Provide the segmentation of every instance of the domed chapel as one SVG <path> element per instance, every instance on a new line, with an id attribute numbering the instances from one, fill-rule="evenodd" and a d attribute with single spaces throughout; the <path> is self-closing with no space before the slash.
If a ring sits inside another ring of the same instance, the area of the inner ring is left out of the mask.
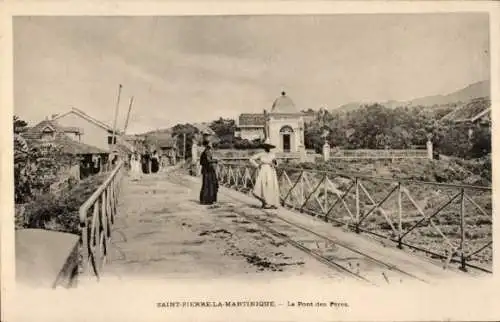
<path id="1" fill-rule="evenodd" d="M 304 124 L 310 116 L 298 109 L 290 97 L 283 91 L 280 96 L 275 99 L 269 112 L 264 109 L 264 113 L 255 113 L 251 114 L 247 113 L 241 114 L 238 119 L 238 134 L 242 139 L 246 139 L 250 141 L 257 139 L 265 140 L 269 139 L 271 143 L 276 146 L 276 150 L 280 152 L 288 152 L 293 153 L 300 152 L 300 149 L 304 147 Z"/>

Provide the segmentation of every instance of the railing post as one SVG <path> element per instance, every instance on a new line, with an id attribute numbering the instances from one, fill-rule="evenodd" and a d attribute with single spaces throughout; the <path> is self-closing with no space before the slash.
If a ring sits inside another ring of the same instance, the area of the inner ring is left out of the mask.
<path id="1" fill-rule="evenodd" d="M 356 190 L 355 188 L 356 200 L 356 218 L 355 229 L 356 233 L 360 233 L 360 217 L 361 219 L 360 212 L 360 201 L 359 182 L 357 176 L 355 179 Z"/>
<path id="2" fill-rule="evenodd" d="M 461 262 L 460 269 L 465 272 L 467 271 L 466 263 L 465 250 L 465 218 L 465 191 L 463 187 L 461 190 L 461 194 L 460 221 L 461 235 L 460 244 Z"/>
<path id="3" fill-rule="evenodd" d="M 402 243 L 402 217 L 402 186 L 400 181 L 398 184 L 398 248 L 402 249 L 403 248 Z"/>
<path id="4" fill-rule="evenodd" d="M 84 276 L 88 274 L 89 270 L 89 260 L 88 241 L 89 243 L 88 236 L 88 230 L 86 213 L 80 213 L 80 226 L 79 257 L 79 276 Z"/>
<path id="5" fill-rule="evenodd" d="M 325 173 L 326 179 L 324 181 L 324 211 L 325 215 L 328 208 L 328 188 L 327 183 L 328 185 L 328 180 L 329 180 L 326 174 Z"/>
<path id="6" fill-rule="evenodd" d="M 302 176 L 300 183 L 300 205 L 302 205 L 305 199 L 304 181 L 304 179 Z M 299 212 L 303 213 L 303 208 L 300 208 Z"/>

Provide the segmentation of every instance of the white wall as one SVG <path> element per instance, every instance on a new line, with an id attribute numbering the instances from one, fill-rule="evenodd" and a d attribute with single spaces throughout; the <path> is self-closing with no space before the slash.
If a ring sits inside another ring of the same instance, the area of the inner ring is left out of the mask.
<path id="1" fill-rule="evenodd" d="M 270 128 L 269 133 L 269 138 L 272 144 L 276 146 L 276 151 L 283 151 L 283 138 L 280 132 L 281 128 L 285 126 L 289 126 L 295 131 L 291 134 L 290 141 L 290 152 L 298 152 L 301 139 L 303 139 L 303 131 L 299 130 L 300 117 L 294 118 L 282 118 L 271 116 L 269 124 Z"/>
<path id="2" fill-rule="evenodd" d="M 264 136 L 264 130 L 261 128 L 242 128 L 240 131 L 240 136 L 242 139 L 246 139 L 250 141 L 254 140 L 255 139 L 262 139 Z"/>
<path id="3" fill-rule="evenodd" d="M 81 136 L 81 142 L 104 150 L 109 151 L 108 138 L 108 132 L 104 129 L 93 123 L 83 118 L 72 112 L 67 114 L 56 119 L 56 122 L 62 126 L 67 127 L 77 127 L 84 130 L 82 131 L 84 132 Z"/>

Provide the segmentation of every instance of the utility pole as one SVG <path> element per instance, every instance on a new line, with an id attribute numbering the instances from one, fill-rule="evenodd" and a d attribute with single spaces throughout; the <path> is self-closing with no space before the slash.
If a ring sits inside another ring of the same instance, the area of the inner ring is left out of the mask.
<path id="1" fill-rule="evenodd" d="M 124 133 L 125 135 L 128 127 L 129 121 L 129 119 L 130 115 L 132 106 L 134 99 L 133 95 L 130 99 L 129 106 L 129 107 L 126 120 L 124 128 Z"/>
<path id="2" fill-rule="evenodd" d="M 111 152 L 113 152 L 114 146 L 115 148 L 116 132 L 116 126 L 118 113 L 120 100 L 121 92 L 122 88 L 122 84 L 119 84 L 118 94 L 115 111 L 113 127 L 113 132 L 111 144 L 112 148 Z"/>

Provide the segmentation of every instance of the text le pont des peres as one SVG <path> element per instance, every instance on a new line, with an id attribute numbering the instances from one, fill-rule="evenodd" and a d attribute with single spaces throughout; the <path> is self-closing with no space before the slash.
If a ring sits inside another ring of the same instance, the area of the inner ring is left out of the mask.
<path id="1" fill-rule="evenodd" d="M 314 302 L 306 302 L 298 301 L 294 302 L 288 301 L 287 304 L 288 307 L 306 307 L 304 308 L 311 307 L 324 307 L 341 308 L 345 308 L 349 307 L 348 303 L 342 302 L 332 302 L 334 301 L 327 302 L 318 302 L 320 301 Z"/>

